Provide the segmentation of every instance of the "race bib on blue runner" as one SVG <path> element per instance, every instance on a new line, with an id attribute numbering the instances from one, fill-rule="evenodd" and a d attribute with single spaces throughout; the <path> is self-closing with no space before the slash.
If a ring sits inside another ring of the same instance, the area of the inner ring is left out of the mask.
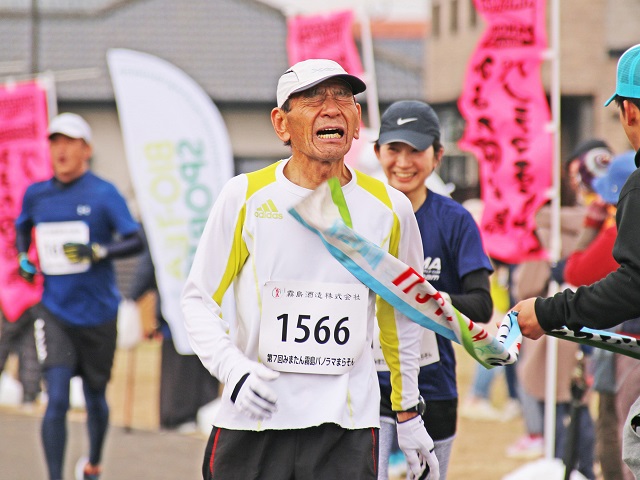
<path id="1" fill-rule="evenodd" d="M 65 222 L 48 222 L 38 224 L 35 229 L 36 237 L 36 244 L 40 266 L 43 273 L 50 275 L 63 275 L 86 272 L 91 267 L 91 263 L 89 259 L 85 261 L 77 263 L 73 263 L 68 259 L 64 253 L 63 246 L 66 243 L 73 243 L 88 244 L 90 238 L 88 225 L 81 221 L 69 221 Z"/>

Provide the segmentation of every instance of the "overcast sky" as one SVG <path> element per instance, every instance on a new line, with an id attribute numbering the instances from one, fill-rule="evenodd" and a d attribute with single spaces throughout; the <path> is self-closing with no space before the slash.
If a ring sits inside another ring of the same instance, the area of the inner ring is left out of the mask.
<path id="1" fill-rule="evenodd" d="M 392 20 L 403 20 L 414 21 L 421 18 L 425 19 L 428 17 L 430 1 L 428 0 L 324 0 L 320 1 L 314 0 L 258 0 L 264 3 L 281 10 L 287 15 L 304 14 L 312 14 L 326 12 L 334 10 L 343 10 L 352 7 L 357 13 L 359 8 L 366 8 L 365 12 L 373 19 L 377 17 Z"/>

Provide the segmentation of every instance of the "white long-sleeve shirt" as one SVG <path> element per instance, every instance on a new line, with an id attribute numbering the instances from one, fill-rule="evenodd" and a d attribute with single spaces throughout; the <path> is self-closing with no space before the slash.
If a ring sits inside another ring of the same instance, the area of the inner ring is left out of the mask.
<path id="1" fill-rule="evenodd" d="M 183 294 L 182 303 L 186 327 L 192 347 L 207 369 L 225 385 L 219 410 L 213 424 L 223 428 L 249 430 L 306 428 L 332 422 L 349 429 L 379 426 L 379 388 L 371 347 L 376 310 L 386 359 L 391 370 L 394 392 L 392 399 L 394 410 L 408 409 L 419 402 L 417 381 L 421 328 L 384 302 L 376 304 L 376 294 L 365 289 L 364 318 L 348 323 L 351 328 L 365 328 L 362 352 L 348 372 L 339 374 L 324 374 L 283 372 L 269 384 L 278 395 L 277 411 L 270 419 L 259 422 L 247 417 L 233 406 L 230 396 L 238 380 L 258 362 L 265 362 L 258 355 L 265 284 L 271 281 L 286 281 L 288 285 L 324 284 L 361 285 L 358 280 L 332 257 L 319 238 L 300 224 L 288 213 L 288 209 L 309 194 L 309 190 L 290 182 L 283 174 L 285 160 L 255 172 L 239 175 L 228 182 L 216 201 L 202 235 Z M 419 230 L 409 201 L 401 192 L 352 169 L 352 180 L 342 188 L 346 200 L 354 230 L 419 271 L 423 257 Z M 223 294 L 233 284 L 237 316 L 232 319 L 221 319 L 221 306 Z M 309 304 L 309 343 L 314 341 L 314 328 L 323 310 Z M 289 321 L 287 342 L 306 337 L 293 316 Z M 270 319 L 270 323 L 280 329 L 282 324 Z"/>

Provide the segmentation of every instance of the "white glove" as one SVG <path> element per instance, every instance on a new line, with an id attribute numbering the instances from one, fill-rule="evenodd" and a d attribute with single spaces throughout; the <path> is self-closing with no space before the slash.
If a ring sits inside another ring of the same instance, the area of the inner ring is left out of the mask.
<path id="1" fill-rule="evenodd" d="M 397 434 L 399 447 L 405 455 L 410 470 L 409 475 L 410 480 L 427 478 L 430 480 L 439 480 L 440 476 L 439 469 L 439 463 L 434 452 L 434 443 L 426 429 L 421 416 L 417 415 L 409 420 L 402 422 L 397 422 Z M 428 468 L 428 476 L 423 477 L 426 465 Z"/>
<path id="2" fill-rule="evenodd" d="M 235 386 L 231 399 L 237 409 L 254 420 L 261 420 L 270 418 L 277 409 L 277 395 L 267 382 L 272 381 L 279 377 L 279 372 L 272 370 L 261 364 L 257 364 L 253 370 L 241 378 Z"/>

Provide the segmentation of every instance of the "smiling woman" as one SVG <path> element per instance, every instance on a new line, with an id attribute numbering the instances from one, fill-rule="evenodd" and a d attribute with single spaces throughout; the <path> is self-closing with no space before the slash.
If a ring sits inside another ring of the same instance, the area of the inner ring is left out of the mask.
<path id="1" fill-rule="evenodd" d="M 492 267 L 484 251 L 477 225 L 469 213 L 455 201 L 430 190 L 424 183 L 440 163 L 444 152 L 440 139 L 440 122 L 433 108 L 423 101 L 396 101 L 382 114 L 380 131 L 374 149 L 390 185 L 404 193 L 410 200 L 420 228 L 424 257 L 421 273 L 439 291 L 450 297 L 453 306 L 476 322 L 486 323 L 491 319 L 492 307 L 489 279 Z M 432 332 L 424 330 L 422 359 L 428 356 L 436 361 L 421 364 L 419 379 L 420 392 L 426 400 L 428 415 L 424 416 L 424 423 L 434 442 L 436 455 L 440 463 L 440 479 L 446 480 L 451 452 L 456 434 L 458 397 L 456 378 L 456 359 L 450 340 L 443 337 L 431 338 Z M 394 436 L 393 422 L 381 422 L 380 449 L 380 480 L 386 480 L 386 467 Z M 379 371 L 382 398 L 381 417 L 394 417 L 389 407 L 390 377 L 388 373 Z"/>

